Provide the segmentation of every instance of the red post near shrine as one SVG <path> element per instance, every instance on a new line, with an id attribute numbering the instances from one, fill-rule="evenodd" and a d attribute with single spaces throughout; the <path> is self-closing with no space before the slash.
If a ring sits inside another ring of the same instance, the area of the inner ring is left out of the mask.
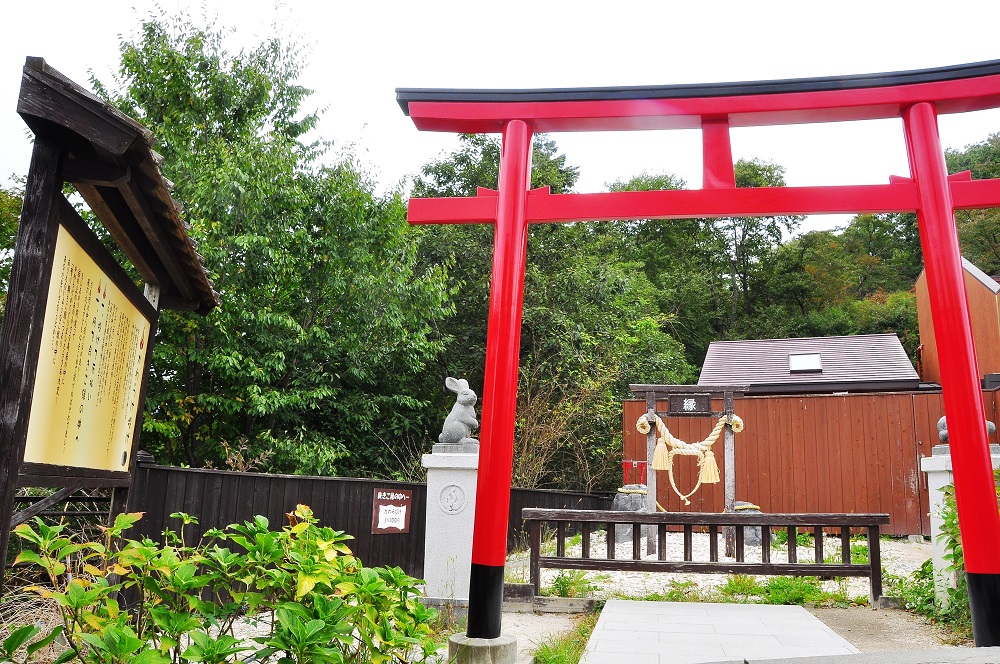
<path id="1" fill-rule="evenodd" d="M 943 397 L 948 426 L 957 507 L 960 519 L 965 564 L 976 642 L 1000 643 L 1000 516 L 998 512 L 979 375 L 973 340 L 960 251 L 955 227 L 954 210 L 934 107 L 924 101 L 904 110 L 903 117 L 912 175 L 917 185 L 919 205 L 917 216 L 926 272 L 933 325 L 936 338 L 949 340 L 938 345 Z"/>
<path id="2" fill-rule="evenodd" d="M 495 638 L 500 636 L 503 587 L 512 468 L 524 282 L 527 248 L 526 194 L 530 184 L 532 131 L 524 121 L 512 120 L 504 128 L 501 154 L 487 338 L 479 470 L 474 528 L 467 636 L 471 638 Z"/>
<path id="3" fill-rule="evenodd" d="M 984 420 L 984 412 L 954 220 L 954 209 L 1000 207 L 1000 179 L 948 178 L 937 130 L 936 114 L 1000 108 L 1000 64 L 999 60 L 916 71 L 789 80 L 665 86 L 521 90 L 398 89 L 397 101 L 418 129 L 462 133 L 504 133 L 499 191 L 481 190 L 477 197 L 409 200 L 409 223 L 496 223 L 495 248 L 488 329 L 478 492 L 473 544 L 468 637 L 491 639 L 499 636 L 511 470 L 527 228 L 528 223 L 839 213 L 917 212 L 942 375 L 976 645 L 1000 646 L 1000 522 Z M 729 128 L 880 119 L 903 118 L 912 178 L 892 178 L 883 185 L 735 188 Z M 704 186 L 701 190 L 551 194 L 544 190 L 529 192 L 531 132 L 686 129 L 702 130 Z"/>

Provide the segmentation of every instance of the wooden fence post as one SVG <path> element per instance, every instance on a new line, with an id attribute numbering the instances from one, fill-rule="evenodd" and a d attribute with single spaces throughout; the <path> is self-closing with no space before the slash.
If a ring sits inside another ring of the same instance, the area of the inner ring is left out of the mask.
<path id="1" fill-rule="evenodd" d="M 540 547 L 541 536 L 540 538 L 541 521 L 533 520 L 528 523 L 530 523 L 529 547 L 530 545 L 529 580 L 533 587 L 533 592 L 535 596 L 540 595 L 540 571 L 539 567 Z"/>

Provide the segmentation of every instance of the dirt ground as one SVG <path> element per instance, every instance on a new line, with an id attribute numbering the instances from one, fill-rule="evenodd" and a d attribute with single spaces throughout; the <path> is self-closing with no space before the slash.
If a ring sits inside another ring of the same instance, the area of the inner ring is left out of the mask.
<path id="1" fill-rule="evenodd" d="M 900 609 L 886 608 L 876 610 L 869 607 L 856 606 L 848 608 L 823 607 L 809 608 L 810 612 L 863 652 L 875 652 L 895 650 L 915 650 L 935 648 L 948 645 L 971 646 L 971 642 L 957 641 L 953 633 L 929 623 L 921 617 Z M 882 559 L 884 568 L 891 573 L 903 575 L 911 573 L 931 556 L 931 544 L 925 540 L 912 541 L 904 539 L 882 541 Z M 854 581 L 857 594 L 863 594 L 866 580 Z"/>
<path id="2" fill-rule="evenodd" d="M 931 649 L 949 645 L 973 645 L 970 643 L 956 643 L 950 633 L 927 622 L 920 617 L 902 610 L 889 608 L 875 610 L 869 607 L 854 606 L 849 608 L 819 607 L 807 608 L 810 612 L 845 639 L 863 652 L 872 652 Z"/>

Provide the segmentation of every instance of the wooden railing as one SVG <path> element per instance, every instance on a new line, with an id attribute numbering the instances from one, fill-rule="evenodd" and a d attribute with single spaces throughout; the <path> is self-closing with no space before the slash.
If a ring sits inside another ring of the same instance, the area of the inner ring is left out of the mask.
<path id="1" fill-rule="evenodd" d="M 14 500 L 15 510 L 20 504 L 24 507 L 13 514 L 10 525 L 12 529 L 18 525 L 28 521 L 37 516 L 49 518 L 56 517 L 71 517 L 81 519 L 92 519 L 98 523 L 107 521 L 112 498 L 110 495 L 102 496 L 73 495 L 81 489 L 74 487 L 68 487 L 59 490 L 48 496 L 15 496 Z M 63 505 L 62 511 L 54 508 L 59 505 Z M 92 509 L 83 509 L 88 504 Z M 103 505 L 103 510 L 97 507 Z M 71 509 L 73 505 L 77 506 Z"/>
<path id="2" fill-rule="evenodd" d="M 889 514 L 773 514 L 751 513 L 646 513 L 607 511 L 524 509 L 522 514 L 525 525 L 529 527 L 530 562 L 530 580 L 537 596 L 540 591 L 540 568 L 697 573 L 738 573 L 760 575 L 787 575 L 833 577 L 869 577 L 872 603 L 876 603 L 882 592 L 881 564 L 879 540 L 880 527 L 889 523 Z M 851 563 L 851 528 L 867 530 L 868 562 L 860 564 Z M 743 530 L 748 527 L 759 527 L 761 531 L 760 561 L 746 561 L 746 544 Z M 772 562 L 771 533 L 777 529 L 785 529 L 788 535 L 787 562 Z M 616 557 L 615 525 L 631 525 L 631 557 L 626 559 Z M 823 533 L 832 529 L 839 530 L 841 562 L 825 562 Z M 799 561 L 796 543 L 799 529 L 810 529 L 814 537 L 813 561 Z M 682 529 L 683 549 L 681 560 L 667 560 L 667 532 L 670 527 Z M 566 556 L 567 528 L 568 524 L 578 524 L 582 534 L 579 557 Z M 719 535 L 727 525 L 734 529 L 732 560 L 719 560 Z M 657 559 L 644 559 L 642 553 L 642 526 L 655 530 Z M 694 540 L 695 528 L 709 535 L 709 560 L 694 560 Z M 592 557 L 591 534 L 597 532 L 599 524 L 606 526 L 606 553 L 604 557 Z M 555 555 L 542 555 L 542 524 L 552 524 L 555 535 Z"/>

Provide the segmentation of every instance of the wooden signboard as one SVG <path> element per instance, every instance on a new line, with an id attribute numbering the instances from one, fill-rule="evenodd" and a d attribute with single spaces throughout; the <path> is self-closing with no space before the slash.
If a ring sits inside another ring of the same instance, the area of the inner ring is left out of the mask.
<path id="1" fill-rule="evenodd" d="M 35 134 L 0 337 L 0 592 L 10 529 L 85 488 L 113 487 L 111 515 L 125 509 L 134 467 L 153 341 L 160 307 L 209 313 L 219 301 L 169 191 L 172 185 L 161 175 L 150 132 L 36 58 L 27 58 L 23 72 L 17 111 Z M 131 276 L 83 220 L 63 193 L 65 184 L 72 183 L 139 277 Z M 58 488 L 55 492 L 13 515 L 15 492 L 18 487 Z"/>
<path id="2" fill-rule="evenodd" d="M 373 498 L 372 526 L 371 534 L 409 533 L 410 517 L 412 509 L 412 491 L 408 490 L 381 488 L 375 488 Z"/>
<path id="3" fill-rule="evenodd" d="M 668 416 L 691 416 L 704 417 L 712 414 L 711 403 L 711 395 L 706 393 L 685 393 L 680 394 L 672 394 L 668 395 Z"/>
<path id="4" fill-rule="evenodd" d="M 59 225 L 48 290 L 24 454 L 24 463 L 123 472 L 127 471 L 140 423 L 140 396 L 157 313 L 81 221 L 71 218 Z"/>

